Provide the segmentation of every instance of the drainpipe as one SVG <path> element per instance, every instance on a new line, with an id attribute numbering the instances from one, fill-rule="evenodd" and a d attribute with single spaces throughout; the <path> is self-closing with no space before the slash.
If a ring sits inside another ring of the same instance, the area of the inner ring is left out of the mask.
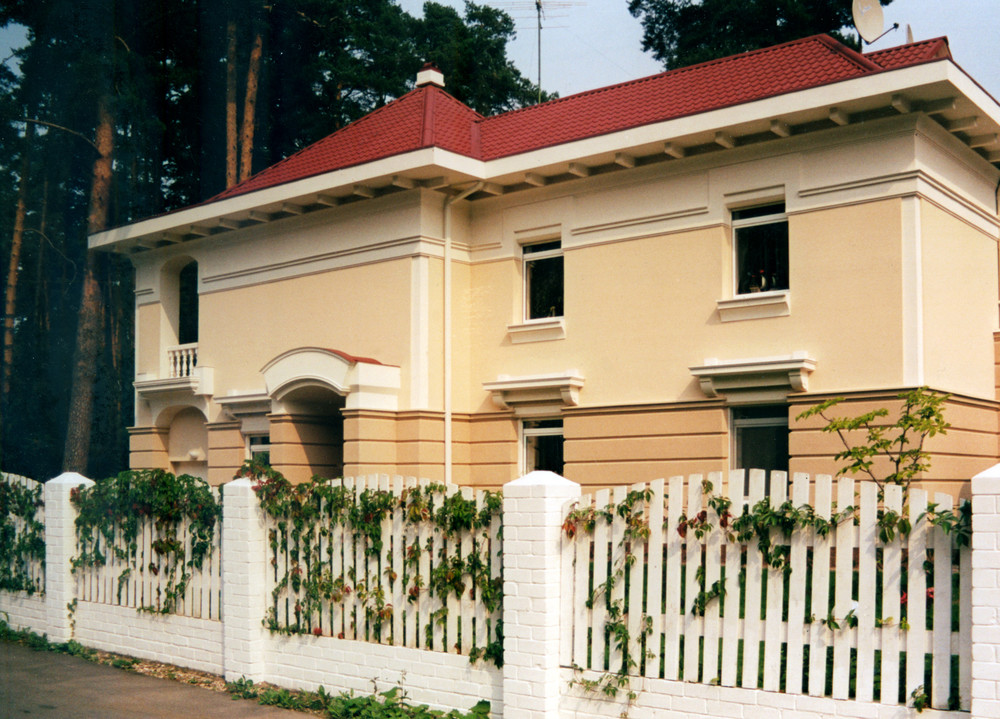
<path id="1" fill-rule="evenodd" d="M 453 463 L 452 440 L 452 424 L 453 420 L 452 401 L 452 303 L 451 260 L 452 243 L 451 232 L 451 210 L 453 203 L 464 199 L 481 189 L 485 183 L 481 181 L 456 195 L 446 197 L 444 205 L 443 230 L 444 237 L 443 272 L 443 379 L 445 483 L 452 482 Z"/>

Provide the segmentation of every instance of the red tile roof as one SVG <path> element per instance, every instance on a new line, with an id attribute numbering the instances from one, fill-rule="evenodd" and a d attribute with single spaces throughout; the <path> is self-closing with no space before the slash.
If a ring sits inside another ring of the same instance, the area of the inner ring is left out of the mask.
<path id="1" fill-rule="evenodd" d="M 479 124 L 483 117 L 436 86 L 428 85 L 416 89 L 382 107 L 212 198 L 217 200 L 258 190 L 330 171 L 349 167 L 427 147 L 437 147 L 472 157 L 480 153 Z"/>
<path id="2" fill-rule="evenodd" d="M 886 69 L 894 69 L 944 57 L 951 57 L 946 37 L 937 38 L 867 53 L 866 57 Z"/>
<path id="3" fill-rule="evenodd" d="M 433 146 L 476 159 L 489 160 L 811 88 L 951 56 L 944 37 L 862 55 L 824 34 L 578 94 L 485 119 L 435 85 L 423 85 L 213 198 L 217 200 Z"/>

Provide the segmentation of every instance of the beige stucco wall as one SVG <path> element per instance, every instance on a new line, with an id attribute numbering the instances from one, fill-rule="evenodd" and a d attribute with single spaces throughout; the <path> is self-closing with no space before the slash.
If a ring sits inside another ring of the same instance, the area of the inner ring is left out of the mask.
<path id="1" fill-rule="evenodd" d="M 202 295 L 200 307 L 199 363 L 215 369 L 217 396 L 265 391 L 260 371 L 266 363 L 288 350 L 300 347 L 316 347 L 337 350 L 373 358 L 385 364 L 404 366 L 409 358 L 410 269 L 408 260 L 401 259 Z M 408 396 L 408 378 L 404 372 L 401 397 Z"/>
<path id="2" fill-rule="evenodd" d="M 923 201 L 920 215 L 923 261 L 921 271 L 923 286 L 924 365 L 925 383 L 950 391 L 980 397 L 990 397 L 994 389 L 993 360 L 994 356 L 993 333 L 997 328 L 997 244 L 994 239 L 932 203 Z"/>
<path id="3" fill-rule="evenodd" d="M 520 263 L 511 257 L 472 266 L 473 303 L 477 306 L 470 319 L 472 379 L 480 385 L 502 374 L 527 375 L 578 369 L 587 381 L 580 396 L 582 407 L 705 399 L 689 369 L 709 358 L 730 359 L 771 356 L 805 350 L 818 361 L 811 385 L 818 391 L 897 385 L 902 381 L 900 201 L 894 199 L 790 215 L 790 316 L 722 323 L 718 317 L 717 300 L 731 294 L 732 241 L 729 226 L 722 225 L 624 241 L 568 248 L 565 253 L 565 340 L 512 345 L 506 327 L 517 320 L 521 294 Z M 488 396 L 473 389 L 469 410 L 488 408 Z"/>

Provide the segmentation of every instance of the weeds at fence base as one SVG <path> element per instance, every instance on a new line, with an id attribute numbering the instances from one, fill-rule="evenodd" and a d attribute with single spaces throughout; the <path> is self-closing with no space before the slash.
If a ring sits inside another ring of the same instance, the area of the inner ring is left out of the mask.
<path id="1" fill-rule="evenodd" d="M 446 711 L 433 709 L 425 705 L 410 705 L 404 688 L 397 686 L 383 692 L 376 692 L 371 695 L 358 697 L 351 693 L 330 694 L 321 686 L 316 692 L 302 691 L 293 691 L 265 684 L 257 685 L 251 680 L 244 677 L 225 686 L 234 699 L 257 699 L 260 704 L 275 706 L 300 711 L 320 712 L 331 719 L 350 719 L 354 718 L 375 719 L 487 719 L 490 715 L 490 703 L 483 699 L 467 712 L 456 710 Z"/>

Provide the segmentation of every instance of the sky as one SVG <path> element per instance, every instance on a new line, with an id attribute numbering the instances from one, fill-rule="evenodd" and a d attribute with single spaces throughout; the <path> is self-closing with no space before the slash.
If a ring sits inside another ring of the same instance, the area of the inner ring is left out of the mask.
<path id="1" fill-rule="evenodd" d="M 543 19 L 541 84 L 544 89 L 564 96 L 658 73 L 663 69 L 650 55 L 641 50 L 642 29 L 638 20 L 629 14 L 627 0 L 549 0 L 548 20 Z M 896 0 L 883 9 L 886 29 L 899 22 L 900 28 L 871 45 L 869 49 L 882 49 L 906 43 L 905 26 L 910 24 L 915 41 L 948 35 L 952 56 L 960 66 L 996 98 L 1000 100 L 1000 52 L 996 47 L 996 38 L 1000 30 L 1000 0 Z M 538 42 L 533 0 L 478 0 L 506 11 L 516 20 L 517 38 L 509 48 L 509 56 L 522 73 L 537 82 Z M 410 14 L 421 15 L 423 0 L 399 0 L 399 4 Z M 462 10 L 464 0 L 436 0 Z"/>
<path id="2" fill-rule="evenodd" d="M 662 68 L 651 56 L 641 50 L 642 29 L 638 21 L 629 14 L 626 0 L 542 0 L 547 15 L 543 20 L 541 82 L 543 89 L 564 96 L 646 76 L 660 72 Z M 883 9 L 886 29 L 898 22 L 901 27 L 871 45 L 869 49 L 882 49 L 905 43 L 905 26 L 910 24 L 915 41 L 948 35 L 952 54 L 957 63 L 994 97 L 1000 100 L 1000 51 L 991 47 L 1000 31 L 1000 0 L 896 0 Z M 517 37 L 509 48 L 509 56 L 523 73 L 535 82 L 538 77 L 538 38 L 533 0 L 479 0 L 479 2 L 505 10 L 516 20 Z M 23 33 L 16 29 L 0 30 L 0 62 L 8 56 L 11 45 L 23 42 Z M 414 15 L 422 15 L 423 0 L 397 0 L 402 8 Z M 462 10 L 465 0 L 436 0 Z"/>

